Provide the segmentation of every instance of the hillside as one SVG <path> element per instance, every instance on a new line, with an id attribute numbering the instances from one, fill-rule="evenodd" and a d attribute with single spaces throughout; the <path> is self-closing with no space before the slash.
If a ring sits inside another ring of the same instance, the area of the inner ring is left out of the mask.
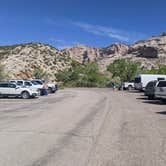
<path id="1" fill-rule="evenodd" d="M 54 74 L 65 69 L 70 67 L 72 59 L 77 61 L 81 63 L 81 64 L 89 62 L 94 62 L 98 63 L 101 71 L 105 71 L 107 66 L 115 60 L 121 58 L 131 58 L 132 60 L 142 62 L 140 67 L 144 69 L 148 69 L 155 68 L 158 64 L 162 64 L 166 65 L 166 36 L 164 32 L 162 36 L 154 37 L 148 40 L 140 41 L 130 46 L 124 44 L 120 44 L 116 43 L 104 48 L 95 48 L 87 46 L 77 46 L 69 48 L 63 50 L 59 50 L 51 46 L 46 44 L 36 43 L 23 44 L 11 46 L 0 46 L 0 59 L 1 63 L 5 65 L 5 68 L 8 72 L 11 78 L 25 79 L 33 77 L 33 71 L 36 67 L 40 66 L 42 68 L 50 74 L 50 79 L 54 81 Z"/>
<path id="2" fill-rule="evenodd" d="M 39 66 L 49 73 L 50 75 L 50 79 L 54 80 L 54 74 L 67 68 L 70 67 L 71 60 L 70 56 L 65 53 L 64 51 L 60 51 L 53 47 L 45 44 L 37 43 L 31 43 L 29 44 L 16 45 L 14 46 L 0 47 L 0 58 L 6 69 L 9 73 L 10 77 L 13 78 L 23 79 L 32 78 L 32 74 L 34 69 Z"/>

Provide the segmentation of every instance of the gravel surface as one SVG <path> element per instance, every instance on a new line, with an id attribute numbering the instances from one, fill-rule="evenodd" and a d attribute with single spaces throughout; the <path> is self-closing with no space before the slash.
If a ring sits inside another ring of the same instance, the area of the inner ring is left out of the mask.
<path id="1" fill-rule="evenodd" d="M 148 101 L 141 93 L 131 92 L 119 92 L 108 89 L 85 89 L 71 89 L 61 90 L 54 94 L 47 97 L 41 97 L 37 99 L 24 100 L 20 99 L 0 99 L 0 166 L 166 166 L 166 105 L 158 101 Z"/>

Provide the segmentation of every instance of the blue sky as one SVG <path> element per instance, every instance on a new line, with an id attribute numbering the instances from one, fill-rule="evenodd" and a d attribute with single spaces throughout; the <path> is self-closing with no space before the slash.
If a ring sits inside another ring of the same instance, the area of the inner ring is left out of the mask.
<path id="1" fill-rule="evenodd" d="M 82 44 L 97 47 L 104 47 L 114 43 L 122 43 L 131 44 L 138 40 L 151 38 L 149 37 L 159 35 L 164 31 L 166 31 L 166 24 L 165 20 L 166 12 L 165 8 L 166 4 L 166 1 L 162 0 L 138 0 L 140 1 L 132 0 L 61 0 L 30 0 L 26 1 L 22 0 L 0 0 L 0 45 L 8 45 L 33 42 L 38 42 L 50 44 L 58 48 L 70 47 L 70 46 Z"/>

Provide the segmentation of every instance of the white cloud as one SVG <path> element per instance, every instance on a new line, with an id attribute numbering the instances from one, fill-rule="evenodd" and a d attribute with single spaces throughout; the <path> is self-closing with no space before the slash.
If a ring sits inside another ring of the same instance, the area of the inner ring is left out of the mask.
<path id="1" fill-rule="evenodd" d="M 60 49 L 70 48 L 76 45 L 84 45 L 80 43 L 81 42 L 75 41 L 67 41 L 63 39 L 60 39 L 53 37 L 49 39 L 52 43 L 54 43 L 57 48 Z"/>
<path id="2" fill-rule="evenodd" d="M 121 30 L 110 27 L 107 27 L 98 25 L 94 25 L 86 23 L 80 22 L 72 22 L 72 24 L 84 30 L 85 31 L 86 31 L 95 35 L 105 36 L 111 38 L 121 41 L 126 42 L 134 42 L 143 38 L 145 38 L 145 35 L 141 34 L 142 33 L 128 32 Z"/>

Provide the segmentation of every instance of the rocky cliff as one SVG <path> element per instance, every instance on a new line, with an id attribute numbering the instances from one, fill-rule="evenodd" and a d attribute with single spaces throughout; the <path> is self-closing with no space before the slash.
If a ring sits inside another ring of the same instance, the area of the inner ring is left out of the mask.
<path id="1" fill-rule="evenodd" d="M 138 61 L 141 62 L 141 68 L 150 69 L 157 66 L 158 64 L 162 64 L 166 65 L 166 36 L 164 32 L 160 37 L 154 37 L 148 40 L 140 41 L 130 46 L 124 44 L 120 44 L 116 43 L 104 48 L 95 48 L 87 46 L 77 46 L 69 48 L 63 50 L 59 50 L 49 45 L 39 43 L 21 44 L 22 45 L 6 46 L 0 47 L 0 60 L 5 66 L 6 71 L 8 71 L 11 78 L 18 78 L 23 79 L 32 78 L 34 69 L 39 66 L 49 73 L 51 79 L 54 79 L 54 74 L 65 69 L 70 67 L 72 59 L 73 59 L 83 64 L 89 62 L 95 62 L 99 64 L 101 71 L 105 71 L 107 66 L 115 60 L 121 58 L 130 58 L 134 61 Z"/>

